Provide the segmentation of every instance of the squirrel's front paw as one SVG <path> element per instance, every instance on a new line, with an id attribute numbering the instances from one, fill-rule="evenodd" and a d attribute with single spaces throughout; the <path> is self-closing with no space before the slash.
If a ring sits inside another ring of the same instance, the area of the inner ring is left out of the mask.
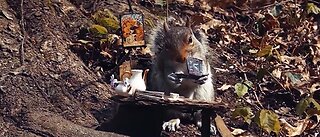
<path id="1" fill-rule="evenodd" d="M 176 129 L 180 128 L 179 124 L 180 126 L 180 119 L 178 118 L 176 119 L 171 119 L 170 121 L 166 122 L 162 125 L 163 130 L 169 129 L 167 130 L 171 131 L 176 131 Z"/>
<path id="2" fill-rule="evenodd" d="M 168 75 L 168 79 L 172 81 L 177 84 L 181 84 L 182 80 L 182 79 L 183 78 L 179 77 L 179 74 L 183 74 L 183 72 L 174 72 L 176 73 L 172 73 Z"/>
<path id="3" fill-rule="evenodd" d="M 202 85 L 203 84 L 210 78 L 208 77 L 210 76 L 206 75 L 204 76 L 203 76 L 195 80 L 195 83 Z"/>
<path id="4" fill-rule="evenodd" d="M 217 135 L 217 131 L 216 126 L 212 123 L 210 123 L 210 131 L 211 135 Z M 197 128 L 201 128 L 202 127 L 202 123 L 203 122 L 199 121 L 195 124 L 199 127 Z"/>

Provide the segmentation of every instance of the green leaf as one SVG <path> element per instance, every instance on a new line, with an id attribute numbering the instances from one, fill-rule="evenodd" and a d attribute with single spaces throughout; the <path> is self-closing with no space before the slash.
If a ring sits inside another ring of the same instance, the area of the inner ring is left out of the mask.
<path id="1" fill-rule="evenodd" d="M 108 32 L 106 28 L 100 25 L 98 25 L 94 24 L 96 25 L 92 25 L 89 30 L 90 30 L 90 32 L 102 35 L 109 33 Z"/>
<path id="2" fill-rule="evenodd" d="M 319 111 L 320 111 L 320 105 L 315 99 L 311 98 L 309 98 L 309 102 L 312 103 L 313 103 L 314 107 Z"/>
<path id="3" fill-rule="evenodd" d="M 318 7 L 313 3 L 308 3 L 307 6 L 307 13 L 310 14 L 310 13 L 319 14 L 320 12 L 320 8 Z"/>
<path id="4" fill-rule="evenodd" d="M 247 86 L 244 84 L 240 83 L 236 83 L 235 86 L 235 91 L 238 96 L 239 97 L 243 97 L 247 92 L 248 94 L 248 86 Z"/>
<path id="5" fill-rule="evenodd" d="M 120 25 L 119 22 L 118 17 L 115 16 L 110 10 L 106 9 L 102 10 L 99 10 L 92 15 L 92 16 L 96 22 L 98 24 L 108 29 L 109 31 L 114 33 L 119 27 L 120 29 Z"/>
<path id="6" fill-rule="evenodd" d="M 309 98 L 305 98 L 301 100 L 300 100 L 296 107 L 296 113 L 299 115 L 304 114 L 302 113 L 307 112 L 308 115 L 311 115 L 305 110 L 309 109 L 307 110 L 310 111 L 316 109 L 315 111 L 316 111 L 320 112 L 320 104 L 315 100 L 311 97 L 307 97 Z M 312 103 L 314 107 L 314 109 L 312 108 L 307 108 L 311 105 L 309 104 Z"/>
<path id="7" fill-rule="evenodd" d="M 268 45 L 266 46 L 259 51 L 256 55 L 259 57 L 267 56 L 271 55 L 272 51 L 272 46 L 270 45 Z"/>
<path id="8" fill-rule="evenodd" d="M 251 108 L 247 107 L 239 107 L 241 108 L 236 108 L 235 111 L 232 112 L 232 117 L 234 118 L 238 116 L 242 116 L 240 117 L 244 118 L 245 122 L 249 124 L 251 123 L 251 119 L 253 118 L 253 114 Z"/>
<path id="9" fill-rule="evenodd" d="M 118 30 L 116 29 L 120 28 L 119 22 L 118 21 L 111 18 L 103 18 L 99 20 L 99 24 L 100 24 L 105 27 L 108 28 L 110 28 L 112 30 Z"/>
<path id="10" fill-rule="evenodd" d="M 296 113 L 299 115 L 303 114 L 308 107 L 310 103 L 309 100 L 309 98 L 305 98 L 301 100 L 300 100 L 296 107 Z"/>
<path id="11" fill-rule="evenodd" d="M 276 133 L 277 135 L 280 131 L 280 123 L 278 117 L 279 116 L 275 113 L 269 110 L 267 110 L 263 109 L 258 112 L 258 115 L 256 115 L 255 120 L 258 125 L 263 129 L 269 133 L 271 132 L 271 131 Z"/>
<path id="12" fill-rule="evenodd" d="M 252 88 L 253 84 L 251 81 L 244 81 L 244 85 L 245 83 L 247 87 L 248 86 L 250 88 Z"/>

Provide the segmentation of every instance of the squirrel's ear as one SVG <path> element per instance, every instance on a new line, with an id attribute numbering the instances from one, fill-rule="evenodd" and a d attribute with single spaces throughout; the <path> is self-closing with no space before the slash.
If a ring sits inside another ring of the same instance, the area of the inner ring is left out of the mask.
<path id="1" fill-rule="evenodd" d="M 169 30 L 169 27 L 167 23 L 167 20 L 165 20 L 163 25 L 165 33 L 166 32 L 170 31 Z"/>
<path id="2" fill-rule="evenodd" d="M 191 22 L 190 17 L 187 17 L 186 26 L 187 27 L 191 28 Z"/>

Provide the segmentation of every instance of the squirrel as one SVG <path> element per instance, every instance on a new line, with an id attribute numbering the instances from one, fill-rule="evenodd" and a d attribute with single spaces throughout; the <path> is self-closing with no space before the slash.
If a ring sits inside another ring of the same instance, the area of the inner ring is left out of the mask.
<path id="1" fill-rule="evenodd" d="M 165 21 L 152 30 L 148 40 L 153 57 L 153 64 L 150 73 L 148 85 L 148 89 L 151 90 L 163 91 L 167 95 L 171 92 L 177 93 L 181 96 L 183 96 L 190 99 L 206 101 L 213 101 L 215 93 L 213 83 L 212 75 L 210 66 L 207 58 L 208 54 L 208 49 L 207 51 L 208 43 L 207 36 L 199 29 L 192 29 L 190 21 L 187 17 L 187 22 L 182 25 L 175 25 L 171 23 L 170 25 Z M 202 76 L 195 79 L 189 78 L 181 77 L 181 75 L 189 75 L 187 64 L 188 57 L 197 58 L 202 60 L 202 71 L 205 75 Z M 173 119 L 163 124 L 163 129 L 167 128 L 171 131 L 175 131 L 175 128 L 179 127 L 180 119 Z M 201 120 L 197 118 L 196 124 L 201 127 Z"/>

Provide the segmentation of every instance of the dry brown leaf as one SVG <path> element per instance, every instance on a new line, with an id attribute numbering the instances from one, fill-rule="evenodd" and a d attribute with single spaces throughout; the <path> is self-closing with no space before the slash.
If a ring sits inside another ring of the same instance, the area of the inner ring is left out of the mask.
<path id="1" fill-rule="evenodd" d="M 223 26 L 222 21 L 217 19 L 211 19 L 210 21 L 204 24 L 200 25 L 200 28 L 204 30 L 205 32 L 206 33 L 208 32 L 206 31 L 212 28 L 216 28 L 222 26 Z"/>
<path id="2" fill-rule="evenodd" d="M 275 28 L 279 28 L 280 24 L 277 19 L 270 14 L 266 14 L 265 17 L 265 22 L 263 23 L 266 28 L 266 30 L 271 30 Z"/>
<path id="3" fill-rule="evenodd" d="M 280 119 L 281 124 L 283 125 L 283 130 L 284 128 L 287 132 L 287 134 L 286 135 L 291 137 L 293 136 L 297 136 L 302 134 L 306 128 L 307 127 L 307 123 L 304 121 L 300 121 L 298 122 L 296 127 L 295 127 L 290 124 L 284 119 Z"/>
<path id="4" fill-rule="evenodd" d="M 277 78 L 280 79 L 281 77 L 282 72 L 281 72 L 280 68 L 276 68 L 278 69 L 274 69 L 272 72 L 272 75 Z"/>
<path id="5" fill-rule="evenodd" d="M 242 129 L 236 128 L 231 128 L 234 130 L 230 133 L 232 133 L 232 135 L 237 136 L 242 134 L 248 131 Z"/>
<path id="6" fill-rule="evenodd" d="M 148 46 L 144 48 L 143 47 L 141 52 L 143 55 L 150 54 L 151 54 L 150 46 L 149 48 Z"/>
<path id="7" fill-rule="evenodd" d="M 100 54 L 107 58 L 112 58 L 112 55 L 106 51 L 101 51 Z"/>
<path id="8" fill-rule="evenodd" d="M 306 66 L 306 64 L 305 60 L 300 57 L 290 57 L 286 55 L 282 55 L 284 56 L 280 56 L 280 61 L 281 61 L 286 64 L 290 64 L 293 60 L 294 62 L 295 63 L 291 65 L 303 64 L 301 65 Z"/>
<path id="9" fill-rule="evenodd" d="M 196 13 L 198 14 L 194 14 L 191 16 L 192 22 L 192 24 L 196 26 L 199 25 L 206 23 L 209 21 L 213 20 L 213 16 L 211 14 L 205 13 Z"/>
<path id="10" fill-rule="evenodd" d="M 319 82 L 312 84 L 312 85 L 309 89 L 310 92 L 312 93 L 318 90 L 320 90 L 320 83 Z"/>
<path id="11" fill-rule="evenodd" d="M 232 88 L 232 85 L 224 84 L 219 88 L 216 89 L 219 90 L 224 91 L 230 88 L 231 86 Z"/>
<path id="12" fill-rule="evenodd" d="M 227 127 L 225 123 L 222 118 L 218 115 L 217 115 L 215 119 L 215 122 L 218 130 L 222 137 L 233 137 L 232 133 L 231 132 Z"/>
<path id="13" fill-rule="evenodd" d="M 301 135 L 301 134 L 307 130 L 314 129 L 319 123 L 319 115 L 314 115 L 317 119 L 318 120 L 314 122 L 314 121 L 309 118 L 311 117 L 305 118 L 307 119 L 300 120 L 296 123 L 294 125 L 296 126 L 294 126 L 290 124 L 284 119 L 280 119 L 281 124 L 283 125 L 283 129 L 286 130 L 286 135 L 290 137 L 297 136 Z"/>

